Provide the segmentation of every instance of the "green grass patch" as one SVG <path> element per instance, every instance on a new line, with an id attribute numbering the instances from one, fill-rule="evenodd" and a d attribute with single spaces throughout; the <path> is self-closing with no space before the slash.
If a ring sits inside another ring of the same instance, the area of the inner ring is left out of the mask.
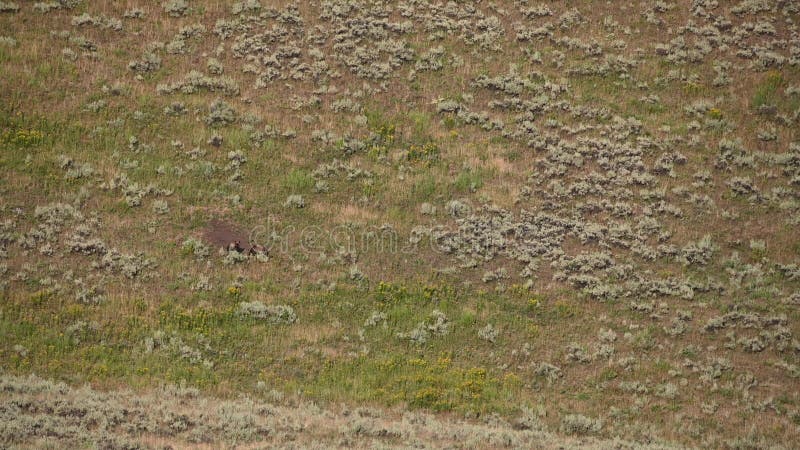
<path id="1" fill-rule="evenodd" d="M 453 192 L 462 194 L 471 192 L 475 192 L 483 186 L 485 178 L 487 174 L 485 169 L 463 169 L 458 175 L 452 183 Z"/>
<path id="2" fill-rule="evenodd" d="M 287 173 L 282 181 L 282 186 L 287 193 L 297 194 L 308 193 L 314 185 L 315 181 L 313 177 L 309 172 L 302 169 L 292 169 Z"/>
<path id="3" fill-rule="evenodd" d="M 483 367 L 459 367 L 447 354 L 436 357 L 417 357 L 399 354 L 378 358 L 360 357 L 353 360 L 329 364 L 306 390 L 313 396 L 333 400 L 347 398 L 374 403 L 393 405 L 401 404 L 414 408 L 436 411 L 450 411 L 483 413 L 500 411 L 505 412 L 520 407 L 512 401 L 522 387 L 518 377 L 512 374 L 493 373 Z"/>
<path id="4" fill-rule="evenodd" d="M 780 95 L 779 90 L 782 86 L 784 81 L 781 73 L 776 71 L 769 71 L 757 86 L 751 100 L 751 107 L 757 109 L 763 106 L 775 105 L 779 99 Z"/>

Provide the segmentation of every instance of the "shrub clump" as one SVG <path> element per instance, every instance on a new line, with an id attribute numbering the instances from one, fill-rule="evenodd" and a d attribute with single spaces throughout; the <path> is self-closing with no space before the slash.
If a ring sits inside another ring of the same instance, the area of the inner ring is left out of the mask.
<path id="1" fill-rule="evenodd" d="M 293 194 L 295 195 L 289 195 L 284 203 L 284 207 L 292 208 L 304 208 L 305 204 L 304 197 L 301 195 Z"/>
<path id="2" fill-rule="evenodd" d="M 195 70 L 192 70 L 181 80 L 168 84 L 159 84 L 156 89 L 157 93 L 161 95 L 175 94 L 179 92 L 185 94 L 193 94 L 201 91 L 218 92 L 228 96 L 235 96 L 239 94 L 240 90 L 238 84 L 232 79 L 228 77 L 211 77 Z"/>
<path id="3" fill-rule="evenodd" d="M 181 252 L 188 255 L 191 254 L 195 256 L 196 258 L 201 259 L 208 257 L 210 254 L 210 248 L 201 241 L 197 239 L 190 237 L 183 241 L 181 248 Z"/>
<path id="4" fill-rule="evenodd" d="M 184 0 L 170 0 L 163 4 L 164 11 L 171 17 L 181 17 L 185 15 L 188 11 L 189 7 L 188 3 Z"/>
<path id="5" fill-rule="evenodd" d="M 547 379 L 549 383 L 552 383 L 564 376 L 562 370 L 558 367 L 546 362 L 541 362 L 537 367 L 534 373 L 538 376 L 543 377 Z"/>
<path id="6" fill-rule="evenodd" d="M 19 11 L 19 7 L 16 3 L 12 2 L 0 2 L 0 12 L 6 12 L 15 13 Z"/>
<path id="7" fill-rule="evenodd" d="M 97 305 L 105 302 L 106 298 L 102 290 L 99 286 L 90 286 L 88 287 L 82 286 L 77 289 L 75 295 L 75 299 L 80 303 L 88 305 Z"/>
<path id="8" fill-rule="evenodd" d="M 123 13 L 123 18 L 130 19 L 142 19 L 145 17 L 145 13 L 142 9 L 138 8 L 135 8 L 127 10 Z"/>
<path id="9" fill-rule="evenodd" d="M 209 58 L 207 65 L 207 69 L 210 74 L 215 75 L 220 75 L 224 72 L 224 68 L 220 62 L 220 61 L 215 58 Z"/>
<path id="10" fill-rule="evenodd" d="M 562 418 L 560 429 L 562 433 L 573 435 L 584 435 L 597 433 L 602 429 L 603 423 L 601 419 L 594 419 L 578 414 L 569 414 Z"/>
<path id="11" fill-rule="evenodd" d="M 152 52 L 145 52 L 140 59 L 129 62 L 128 67 L 130 70 L 138 73 L 144 73 L 157 71 L 161 66 L 162 62 L 160 56 Z"/>
<path id="12" fill-rule="evenodd" d="M 224 252 L 223 264 L 228 265 L 233 265 L 245 262 L 248 258 L 246 254 L 233 249 Z"/>
<path id="13" fill-rule="evenodd" d="M 168 214 L 170 210 L 169 207 L 168 203 L 164 200 L 154 200 L 152 204 L 152 208 L 154 213 L 164 215 L 164 214 Z"/>
<path id="14" fill-rule="evenodd" d="M 227 103 L 218 99 L 209 106 L 209 114 L 205 120 L 206 124 L 210 126 L 227 125 L 236 122 L 236 111 Z"/>
<path id="15" fill-rule="evenodd" d="M 236 314 L 241 317 L 259 319 L 275 324 L 291 324 L 297 321 L 297 317 L 295 311 L 291 306 L 285 305 L 265 305 L 263 302 L 257 301 L 251 302 L 241 302 L 238 307 Z"/>
<path id="16" fill-rule="evenodd" d="M 452 200 L 445 205 L 445 209 L 447 213 L 454 217 L 463 217 L 469 215 L 472 209 L 465 203 L 461 201 L 457 200 Z"/>
<path id="17" fill-rule="evenodd" d="M 678 260 L 687 266 L 692 264 L 705 265 L 709 263 L 717 247 L 712 243 L 710 235 L 706 235 L 696 242 L 690 243 L 682 249 Z"/>
<path id="18" fill-rule="evenodd" d="M 435 310 L 430 314 L 428 322 L 421 322 L 413 329 L 405 333 L 397 333 L 397 337 L 404 340 L 408 340 L 418 345 L 422 345 L 426 344 L 431 336 L 443 336 L 449 333 L 450 327 L 450 323 L 445 314 L 438 310 Z"/>
<path id="19" fill-rule="evenodd" d="M 231 13 L 234 15 L 238 15 L 244 12 L 248 12 L 253 13 L 258 12 L 262 7 L 258 0 L 244 0 L 234 3 L 231 7 Z"/>
<path id="20" fill-rule="evenodd" d="M 491 343 L 495 343 L 497 338 L 499 335 L 499 330 L 491 324 L 487 324 L 486 327 L 479 330 L 478 335 L 480 339 L 487 341 Z"/>
<path id="21" fill-rule="evenodd" d="M 33 4 L 33 9 L 43 14 L 48 13 L 53 10 L 61 9 L 61 5 L 57 2 L 38 2 Z"/>

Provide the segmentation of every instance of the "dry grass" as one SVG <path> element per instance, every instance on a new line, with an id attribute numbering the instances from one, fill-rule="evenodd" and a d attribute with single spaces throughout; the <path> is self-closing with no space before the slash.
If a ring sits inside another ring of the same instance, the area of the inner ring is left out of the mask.
<path id="1" fill-rule="evenodd" d="M 547 411 L 540 419 L 554 433 L 572 413 L 603 419 L 602 438 L 649 442 L 652 437 L 700 447 L 790 447 L 798 435 L 797 375 L 800 277 L 790 266 L 800 264 L 798 169 L 800 98 L 785 91 L 800 84 L 796 13 L 791 2 L 770 2 L 768 11 L 733 13 L 739 2 L 705 2 L 709 17 L 687 0 L 630 5 L 548 2 L 553 14 L 529 18 L 524 12 L 537 2 L 462 3 L 363 3 L 337 17 L 350 1 L 296 4 L 262 0 L 261 14 L 233 15 L 231 2 L 192 1 L 185 17 L 168 18 L 161 3 L 130 1 L 81 4 L 43 14 L 24 2 L 19 13 L 0 13 L 0 37 L 14 38 L 16 45 L 0 43 L 0 281 L 0 370 L 108 387 L 149 389 L 182 381 L 210 395 L 258 394 L 257 379 L 307 400 L 378 408 L 421 409 L 514 421 L 528 405 Z M 351 434 L 354 417 L 321 412 L 307 421 L 305 432 L 275 436 L 271 444 L 333 446 L 403 445 L 418 439 L 435 447 L 461 444 L 429 428 L 401 438 Z M 208 226 L 219 219 L 236 226 L 240 237 L 267 226 L 268 259 L 218 254 L 230 237 L 208 238 Z M 234 314 L 241 301 L 288 305 L 298 312 L 298 323 L 283 327 L 243 321 Z M 182 81 L 193 70 L 236 83 L 238 95 L 210 92 L 159 94 L 156 86 Z M 397 336 L 428 324 L 435 309 L 447 315 L 451 329 L 419 346 Z M 36 215 L 36 208 L 58 203 L 72 204 L 84 217 L 55 225 Z M 759 315 L 757 324 L 732 323 L 715 332 L 701 331 L 706 322 L 733 312 Z M 209 106 L 220 98 L 237 111 L 234 124 L 208 125 Z M 151 50 L 161 58 L 160 69 L 137 75 L 127 64 Z M 185 440 L 144 433 L 135 438 L 146 446 L 191 447 Z M 168 52 L 182 28 L 197 24 L 206 30 L 185 40 L 184 52 Z M 442 46 L 441 69 L 425 71 L 421 55 Z M 536 372 L 542 361 L 559 367 L 564 376 L 551 383 Z M 224 40 L 213 31 L 219 20 L 244 22 Z M 730 62 L 729 84 L 715 86 L 718 62 Z M 488 323 L 502 331 L 493 345 L 477 335 Z M 519 441 L 543 447 L 576 443 L 548 435 L 540 441 Z M 618 386 L 620 382 L 643 382 L 648 393 L 628 394 Z M 188 237 L 207 241 L 208 256 L 183 246 Z M 508 426 L 487 425 L 491 436 L 526 434 Z M 715 358 L 730 360 L 731 369 L 706 377 Z M 567 359 L 572 343 L 590 355 L 584 363 Z M 752 193 L 735 194 L 731 182 L 752 180 Z M 387 315 L 386 327 L 365 324 L 375 311 Z M 656 386 L 677 385 L 675 398 L 659 397 Z M 392 409 L 380 427 L 400 426 L 399 412 Z M 289 195 L 303 195 L 305 208 L 283 206 Z M 722 140 L 742 142 L 732 155 L 721 153 Z M 666 331 L 688 310 L 683 334 Z M 220 76 L 206 73 L 212 56 L 225 69 Z M 72 20 L 86 11 L 98 24 L 76 25 Z M 319 241 L 300 246 L 303 231 L 313 230 Z M 163 111 L 179 101 L 187 112 L 174 116 Z M 617 340 L 601 343 L 600 329 L 614 330 Z M 696 244 L 708 234 L 714 247 L 707 254 Z M 339 249 L 344 230 L 358 248 Z M 144 19 L 122 18 L 133 7 L 144 11 Z M 108 19 L 121 19 L 122 32 L 103 26 Z M 614 349 L 611 355 L 593 354 L 603 343 Z M 94 173 L 70 178 L 84 163 Z M 697 183 L 696 172 L 709 171 L 709 183 Z M 758 352 L 747 351 L 754 338 L 766 346 Z M 470 213 L 457 210 L 454 200 L 470 205 Z M 458 102 L 455 110 L 439 111 L 449 101 Z M 222 136 L 222 145 L 210 145 L 211 135 Z M 523 36 L 547 25 L 545 34 Z M 60 168 L 61 154 L 74 160 Z"/>

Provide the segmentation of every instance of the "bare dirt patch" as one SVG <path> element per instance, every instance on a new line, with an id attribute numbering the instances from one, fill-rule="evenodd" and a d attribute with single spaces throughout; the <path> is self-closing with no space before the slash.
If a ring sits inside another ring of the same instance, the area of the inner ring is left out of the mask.
<path id="1" fill-rule="evenodd" d="M 205 241 L 214 248 L 227 248 L 229 245 L 238 241 L 240 246 L 244 248 L 250 248 L 249 235 L 244 228 L 239 225 L 220 219 L 212 219 L 206 227 L 203 236 Z"/>

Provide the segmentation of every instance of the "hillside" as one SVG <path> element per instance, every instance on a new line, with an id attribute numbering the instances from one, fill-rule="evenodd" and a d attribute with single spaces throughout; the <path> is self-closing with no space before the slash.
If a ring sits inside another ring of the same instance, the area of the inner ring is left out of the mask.
<path id="1" fill-rule="evenodd" d="M 60 0 L 50 2 L 0 1 L 0 395 L 0 447 L 82 446 L 103 448 L 224 446 L 347 447 L 618 447 L 791 448 L 800 438 L 800 248 L 800 3 L 779 0 L 598 2 L 594 1 L 397 1 L 327 0 L 309 2 L 173 0 L 163 2 Z"/>

